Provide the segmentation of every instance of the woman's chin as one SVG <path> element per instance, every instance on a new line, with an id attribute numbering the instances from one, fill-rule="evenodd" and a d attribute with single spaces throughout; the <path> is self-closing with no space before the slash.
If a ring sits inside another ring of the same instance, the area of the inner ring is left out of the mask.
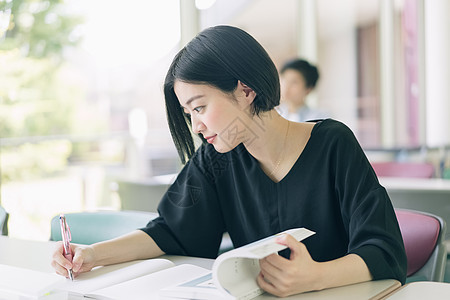
<path id="1" fill-rule="evenodd" d="M 234 149 L 237 146 L 231 147 L 228 145 L 223 144 L 225 143 L 216 142 L 212 144 L 217 152 L 222 153 L 226 153 Z"/>
<path id="2" fill-rule="evenodd" d="M 224 148 L 218 147 L 214 145 L 215 150 L 218 152 L 223 154 L 228 152 L 232 150 L 233 149 L 228 148 Z"/>

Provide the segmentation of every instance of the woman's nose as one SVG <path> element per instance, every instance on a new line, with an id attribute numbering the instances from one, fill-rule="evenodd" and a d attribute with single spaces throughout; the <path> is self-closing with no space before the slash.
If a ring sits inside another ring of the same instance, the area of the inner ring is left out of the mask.
<path id="1" fill-rule="evenodd" d="M 198 134 L 204 131 L 206 127 L 202 121 L 195 117 L 191 115 L 191 120 L 193 132 L 196 134 Z"/>

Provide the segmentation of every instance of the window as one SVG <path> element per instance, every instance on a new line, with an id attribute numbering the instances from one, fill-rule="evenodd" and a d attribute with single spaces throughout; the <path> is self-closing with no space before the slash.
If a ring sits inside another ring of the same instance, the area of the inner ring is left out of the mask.
<path id="1" fill-rule="evenodd" d="M 10 236 L 32 239 L 48 239 L 51 217 L 60 213 L 87 209 L 116 208 L 119 204 L 110 197 L 109 180 L 120 176 L 141 177 L 177 172 L 180 166 L 166 123 L 162 87 L 165 73 L 174 54 L 180 48 L 179 0 L 157 1 L 133 0 L 127 1 L 89 0 L 52 1 L 7 0 L 0 2 L 0 99 L 0 136 L 1 204 L 10 214 Z"/>

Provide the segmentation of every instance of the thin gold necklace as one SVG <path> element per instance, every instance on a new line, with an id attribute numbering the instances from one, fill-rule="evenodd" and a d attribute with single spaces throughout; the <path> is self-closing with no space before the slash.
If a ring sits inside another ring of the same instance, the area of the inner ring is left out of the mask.
<path id="1" fill-rule="evenodd" d="M 286 146 L 286 143 L 289 129 L 290 125 L 290 124 L 289 120 L 288 123 L 285 135 L 283 146 L 283 148 L 281 152 L 278 160 L 276 164 L 269 177 L 271 177 L 272 178 L 274 174 L 276 174 L 277 171 L 281 162 Z"/>

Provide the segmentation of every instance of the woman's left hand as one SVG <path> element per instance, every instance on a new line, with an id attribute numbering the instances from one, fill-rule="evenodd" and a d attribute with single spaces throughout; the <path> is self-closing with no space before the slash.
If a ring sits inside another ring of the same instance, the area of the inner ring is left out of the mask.
<path id="1" fill-rule="evenodd" d="M 316 290 L 320 289 L 317 278 L 320 278 L 320 264 L 312 259 L 306 247 L 303 243 L 299 242 L 290 235 L 286 234 L 278 238 L 277 242 L 286 246 L 291 249 L 290 260 L 276 254 L 270 255 L 260 260 L 261 271 L 257 278 L 257 282 L 261 288 L 269 293 L 279 297 L 283 297 L 308 291 Z"/>

